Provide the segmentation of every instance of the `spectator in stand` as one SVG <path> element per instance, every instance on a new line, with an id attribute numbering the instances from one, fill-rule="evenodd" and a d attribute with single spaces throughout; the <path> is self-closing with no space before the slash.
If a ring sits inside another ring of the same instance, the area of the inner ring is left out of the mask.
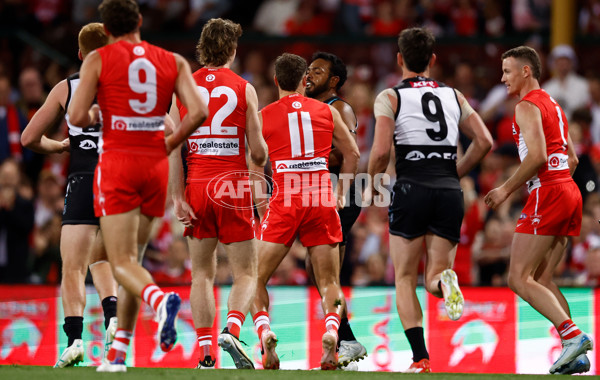
<path id="1" fill-rule="evenodd" d="M 186 18 L 185 23 L 186 28 L 200 32 L 207 21 L 213 18 L 218 18 L 230 9 L 232 5 L 230 0 L 189 0 L 189 12 Z"/>
<path id="2" fill-rule="evenodd" d="M 166 258 L 162 268 L 157 272 L 153 272 L 153 277 L 157 283 L 164 286 L 183 285 L 190 285 L 192 281 L 191 271 L 189 262 L 190 256 L 187 242 L 185 237 L 177 237 L 172 242 L 168 249 Z"/>
<path id="3" fill-rule="evenodd" d="M 457 36 L 466 37 L 474 36 L 477 32 L 478 25 L 477 10 L 470 0 L 458 0 L 456 7 L 451 10 L 451 18 L 454 24 L 454 31 Z"/>
<path id="4" fill-rule="evenodd" d="M 483 231 L 478 232 L 472 247 L 472 258 L 478 268 L 478 280 L 477 284 L 481 286 L 506 286 L 506 271 L 508 267 L 508 261 L 510 253 L 510 246 L 512 237 L 512 233 L 507 234 L 504 226 L 505 222 L 497 215 L 492 214 L 486 222 Z"/>
<path id="5" fill-rule="evenodd" d="M 7 75 L 0 75 L 0 162 L 4 161 L 6 158 L 11 157 L 18 162 L 22 162 L 24 152 L 20 143 L 20 136 L 27 123 L 26 119 L 14 104 L 10 100 L 11 91 L 12 91 L 10 80 Z"/>
<path id="6" fill-rule="evenodd" d="M 35 201 L 35 225 L 37 228 L 41 228 L 51 220 L 56 213 L 62 212 L 64 195 L 63 194 L 63 190 L 56 177 L 50 170 L 45 170 L 40 173 L 37 189 L 37 197 Z"/>
<path id="7" fill-rule="evenodd" d="M 34 258 L 32 266 L 31 283 L 40 284 L 46 283 L 55 285 L 60 284 L 60 274 L 62 270 L 62 265 L 60 249 L 61 221 L 61 216 L 59 212 L 55 212 L 43 225 L 34 229 L 33 240 L 33 248 Z"/>
<path id="8" fill-rule="evenodd" d="M 296 12 L 286 21 L 285 25 L 286 35 L 325 35 L 330 32 L 332 23 L 328 18 L 326 14 L 320 12 L 318 0 L 306 0 L 301 2 Z"/>
<path id="9" fill-rule="evenodd" d="M 371 24 L 367 28 L 367 33 L 376 36 L 397 36 L 400 32 L 400 31 L 408 26 L 401 18 L 396 18 L 394 12 L 392 0 L 383 0 L 377 2 L 375 6 L 376 14 Z"/>
<path id="10" fill-rule="evenodd" d="M 26 67 L 21 72 L 19 76 L 19 88 L 21 96 L 16 105 L 21 110 L 22 114 L 26 116 L 27 120 L 31 120 L 36 111 L 40 108 L 46 98 L 46 94 L 44 90 L 41 73 L 35 67 Z"/>
<path id="11" fill-rule="evenodd" d="M 588 80 L 590 99 L 589 105 L 589 109 L 592 117 L 590 128 L 590 133 L 593 145 L 594 144 L 600 143 L 600 76 L 591 76 Z"/>
<path id="12" fill-rule="evenodd" d="M 584 0 L 582 5 L 579 11 L 578 19 L 579 31 L 584 35 L 596 35 L 596 36 L 600 34 L 600 0 Z"/>
<path id="13" fill-rule="evenodd" d="M 34 225 L 34 209 L 32 201 L 23 197 L 19 191 L 21 176 L 18 164 L 13 159 L 7 159 L 0 166 L 0 283 L 23 283 L 27 281 L 29 273 L 28 262 L 30 256 L 29 249 L 29 237 Z"/>
<path id="14" fill-rule="evenodd" d="M 286 35 L 286 23 L 294 14 L 298 8 L 301 0 L 266 0 L 261 2 L 254 19 L 253 25 L 255 29 L 268 35 L 273 35 L 282 36 Z"/>
<path id="15" fill-rule="evenodd" d="M 578 75 L 575 71 L 577 64 L 577 57 L 572 47 L 568 45 L 557 45 L 552 50 L 550 55 L 548 64 L 553 73 L 553 77 L 542 85 L 543 89 L 558 102 L 569 120 L 570 120 L 574 110 L 588 105 L 590 101 L 589 85 L 585 78 Z"/>

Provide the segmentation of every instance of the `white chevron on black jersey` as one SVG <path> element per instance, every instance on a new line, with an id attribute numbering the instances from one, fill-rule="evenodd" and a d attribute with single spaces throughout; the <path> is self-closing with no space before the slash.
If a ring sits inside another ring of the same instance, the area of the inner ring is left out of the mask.
<path id="1" fill-rule="evenodd" d="M 71 124 L 67 113 L 65 113 L 65 119 L 67 123 L 69 135 L 71 156 L 70 160 L 69 175 L 77 173 L 94 173 L 98 158 L 98 149 L 101 123 L 82 128 Z M 67 78 L 68 90 L 68 96 L 65 105 L 65 110 L 67 110 L 71 99 L 80 81 L 79 77 L 79 73 L 75 73 Z"/>

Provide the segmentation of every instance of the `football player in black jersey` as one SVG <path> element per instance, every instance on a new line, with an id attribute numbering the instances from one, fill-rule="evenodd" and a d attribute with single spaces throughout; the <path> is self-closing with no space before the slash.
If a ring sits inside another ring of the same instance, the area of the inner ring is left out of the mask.
<path id="1" fill-rule="evenodd" d="M 83 360 L 84 348 L 82 340 L 83 314 L 86 301 L 85 278 L 89 267 L 96 288 L 101 299 L 105 319 L 106 337 L 104 357 L 110 347 L 116 330 L 116 316 L 117 288 L 110 265 L 107 260 L 99 228 L 99 220 L 94 216 L 93 201 L 93 184 L 94 172 L 98 159 L 97 145 L 100 132 L 100 123 L 84 128 L 76 127 L 67 122 L 69 129 L 69 137 L 61 141 L 46 138 L 45 133 L 55 125 L 57 120 L 64 115 L 79 80 L 78 74 L 74 74 L 56 85 L 49 94 L 43 105 L 35 114 L 23 132 L 20 140 L 24 146 L 37 152 L 46 154 L 67 152 L 71 154 L 67 187 L 63 212 L 60 246 L 62 265 L 61 291 L 65 322 L 63 328 L 68 338 L 67 348 L 63 352 L 54 367 L 59 368 L 75 365 Z M 107 44 L 108 40 L 101 23 L 92 23 L 83 27 L 79 34 L 79 57 L 82 61 L 88 53 Z"/>
<path id="2" fill-rule="evenodd" d="M 357 118 L 351 106 L 339 96 L 338 92 L 347 79 L 347 68 L 340 58 L 333 54 L 324 52 L 316 52 L 313 56 L 307 72 L 307 79 L 306 96 L 325 102 L 337 109 L 356 140 Z M 349 364 L 364 358 L 367 354 L 365 347 L 357 341 L 350 327 L 348 320 L 348 313 L 345 308 L 342 312 L 339 332 L 339 354 L 338 361 L 342 368 L 352 369 Z M 345 249 L 349 233 L 353 225 L 360 215 L 361 209 L 355 198 L 355 187 L 353 181 L 348 193 L 345 207 L 338 211 L 342 227 L 343 239 L 339 246 L 340 260 L 340 269 L 345 255 Z M 342 157 L 338 149 L 333 146 L 329 158 L 329 172 L 339 176 Z M 312 280 L 316 284 L 309 255 L 306 255 L 306 269 Z"/>
<path id="3" fill-rule="evenodd" d="M 374 109 L 376 120 L 374 140 L 369 159 L 369 179 L 386 170 L 390 157 L 390 144 L 394 145 L 396 160 L 396 181 L 389 210 L 390 254 L 395 268 L 396 304 L 400 319 L 413 352 L 413 362 L 407 372 L 430 372 L 429 358 L 424 339 L 422 311 L 416 292 L 419 265 L 425 244 L 426 250 L 425 289 L 435 297 L 442 298 L 449 318 L 456 321 L 462 315 L 464 302 L 455 273 L 452 268 L 460 236 L 460 229 L 464 212 L 464 204 L 459 179 L 470 172 L 492 147 L 492 138 L 484 123 L 460 92 L 428 77 L 430 69 L 437 59 L 433 51 L 435 39 L 431 32 L 421 28 L 411 28 L 401 32 L 398 41 L 399 50 L 397 61 L 402 68 L 402 81 L 398 86 L 384 90 L 376 98 Z M 463 155 L 457 159 L 459 130 L 473 140 Z M 375 191 L 370 185 L 365 196 L 370 199 Z"/>

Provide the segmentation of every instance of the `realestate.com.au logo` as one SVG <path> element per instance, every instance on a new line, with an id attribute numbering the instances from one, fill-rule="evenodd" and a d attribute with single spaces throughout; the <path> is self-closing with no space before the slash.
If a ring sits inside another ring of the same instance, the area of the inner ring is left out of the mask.
<path id="1" fill-rule="evenodd" d="M 384 173 L 375 175 L 372 182 L 367 173 L 360 173 L 355 176 L 348 174 L 342 174 L 338 176 L 328 173 L 285 173 L 282 180 L 277 181 L 262 172 L 248 171 L 230 171 L 212 178 L 207 187 L 207 193 L 211 200 L 220 206 L 232 209 L 253 209 L 254 205 L 258 207 L 266 206 L 271 198 L 282 197 L 284 206 L 289 207 L 299 204 L 303 207 L 314 207 L 318 206 L 331 207 L 336 205 L 336 200 L 334 196 L 336 186 L 340 184 L 349 189 L 353 186 L 353 191 L 348 190 L 346 194 L 345 205 L 349 205 L 353 196 L 353 203 L 362 207 L 373 205 L 380 207 L 388 207 L 392 196 L 389 187 L 391 180 L 390 176 Z M 374 195 L 366 191 L 370 183 L 374 185 Z"/>

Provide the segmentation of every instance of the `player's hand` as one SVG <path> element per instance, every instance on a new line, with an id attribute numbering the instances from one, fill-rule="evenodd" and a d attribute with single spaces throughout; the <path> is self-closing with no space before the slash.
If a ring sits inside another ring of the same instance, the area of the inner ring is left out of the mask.
<path id="1" fill-rule="evenodd" d="M 67 138 L 61 141 L 62 147 L 62 152 L 70 152 L 70 140 L 71 139 Z"/>
<path id="2" fill-rule="evenodd" d="M 182 201 L 174 201 L 174 213 L 178 220 L 186 227 L 193 227 L 193 221 L 197 219 L 197 218 L 190 205 L 186 201 L 180 200 Z"/>
<path id="3" fill-rule="evenodd" d="M 493 189 L 485 196 L 484 200 L 487 206 L 493 209 L 495 209 L 502 203 L 507 199 L 510 194 L 504 189 L 501 185 L 500 187 Z"/>
<path id="4" fill-rule="evenodd" d="M 344 208 L 346 203 L 346 197 L 341 194 L 337 193 L 336 194 L 336 208 L 338 211 Z"/>
<path id="5" fill-rule="evenodd" d="M 93 104 L 90 109 L 89 112 L 91 122 L 90 125 L 100 123 L 101 118 L 100 115 L 100 108 L 98 104 Z"/>
<path id="6" fill-rule="evenodd" d="M 175 148 L 172 144 L 172 139 L 173 133 L 165 138 L 165 144 L 167 156 L 169 156 L 171 153 Z"/>

